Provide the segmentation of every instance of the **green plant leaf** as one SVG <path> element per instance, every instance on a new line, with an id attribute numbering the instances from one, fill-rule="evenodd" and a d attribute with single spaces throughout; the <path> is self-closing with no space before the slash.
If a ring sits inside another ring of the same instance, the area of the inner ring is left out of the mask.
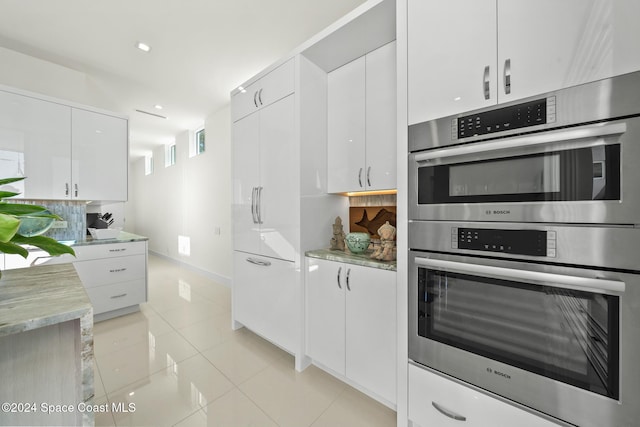
<path id="1" fill-rule="evenodd" d="M 13 197 L 21 193 L 10 192 L 4 191 L 0 191 L 0 199 L 8 198 Z"/>
<path id="2" fill-rule="evenodd" d="M 13 178 L 8 178 L 0 179 L 0 186 L 11 183 L 23 180 L 27 177 L 15 177 Z"/>
<path id="3" fill-rule="evenodd" d="M 27 258 L 28 254 L 28 251 L 23 247 L 19 245 L 9 242 L 0 242 L 0 252 L 6 253 L 9 254 L 18 254 L 22 256 L 23 258 Z"/>
<path id="4" fill-rule="evenodd" d="M 32 245 L 44 250 L 53 256 L 56 256 L 64 254 L 70 254 L 75 256 L 75 252 L 70 246 L 60 243 L 54 239 L 44 236 L 37 236 L 27 237 L 15 234 L 11 240 L 11 242 L 24 245 L 25 244 Z"/>
<path id="5" fill-rule="evenodd" d="M 17 216 L 31 214 L 44 211 L 46 208 L 42 206 L 27 204 L 8 203 L 0 202 L 0 214 L 15 215 Z"/>
<path id="6" fill-rule="evenodd" d="M 20 220 L 13 216 L 0 213 L 0 242 L 9 242 L 14 236 L 18 229 L 20 225 Z"/>

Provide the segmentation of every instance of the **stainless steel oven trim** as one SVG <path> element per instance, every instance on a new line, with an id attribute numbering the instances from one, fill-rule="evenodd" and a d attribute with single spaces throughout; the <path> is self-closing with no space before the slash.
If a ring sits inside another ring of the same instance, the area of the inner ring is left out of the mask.
<path id="1" fill-rule="evenodd" d="M 409 251 L 409 359 L 419 364 L 453 377 L 463 382 L 480 388 L 559 419 L 584 427 L 600 427 L 604 425 L 622 427 L 634 425 L 640 417 L 640 408 L 637 404 L 638 386 L 640 382 L 640 368 L 635 357 L 640 349 L 640 337 L 631 328 L 640 323 L 640 311 L 635 302 L 640 301 L 640 274 L 606 271 L 491 259 L 480 259 L 467 256 L 416 251 Z M 511 268 L 525 269 L 560 274 L 578 275 L 596 278 L 600 277 L 627 283 L 626 290 L 621 299 L 620 316 L 620 381 L 620 399 L 615 400 L 551 379 L 444 344 L 417 335 L 417 269 L 416 258 L 425 258 L 471 264 L 484 264 L 496 266 L 507 265 Z M 495 370 L 507 376 L 494 375 Z"/>
<path id="2" fill-rule="evenodd" d="M 475 275 L 480 275 L 484 277 L 498 278 L 517 281 L 522 280 L 532 283 L 543 284 L 547 286 L 592 292 L 592 293 L 611 294 L 617 295 L 625 292 L 625 283 L 621 281 L 587 277 L 531 271 L 492 266 L 426 258 L 416 257 L 414 261 L 416 265 L 434 268 L 440 270 Z"/>
<path id="3" fill-rule="evenodd" d="M 562 143 L 567 148 L 579 148 L 595 146 L 600 141 L 600 137 L 622 135 L 628 130 L 625 122 L 613 122 L 552 131 L 537 134 L 521 136 L 480 143 L 457 146 L 415 153 L 412 159 L 420 165 L 431 163 L 435 160 L 440 160 L 439 164 L 446 164 L 455 161 L 465 161 L 461 158 L 511 149 L 516 149 L 521 152 L 530 147 L 535 147 L 539 150 L 549 144 Z M 552 150 L 561 149 L 556 144 Z M 498 158 L 494 156 L 490 158 Z"/>

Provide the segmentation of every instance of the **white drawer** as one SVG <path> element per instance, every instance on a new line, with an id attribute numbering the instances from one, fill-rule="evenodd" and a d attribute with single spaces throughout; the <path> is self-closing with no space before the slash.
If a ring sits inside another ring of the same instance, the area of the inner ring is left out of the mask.
<path id="1" fill-rule="evenodd" d="M 76 254 L 76 259 L 79 261 L 102 258 L 113 257 L 118 257 L 141 254 L 145 254 L 147 250 L 147 245 L 146 241 L 140 241 L 138 242 L 133 242 L 111 243 L 87 245 L 75 246 L 73 248 Z"/>
<path id="2" fill-rule="evenodd" d="M 122 308 L 140 304 L 146 300 L 146 284 L 144 279 L 139 279 L 131 281 L 108 285 L 89 288 L 86 289 L 88 295 L 94 308 L 94 315 L 103 313 Z"/>
<path id="3" fill-rule="evenodd" d="M 110 284 L 138 279 L 145 279 L 146 275 L 146 259 L 145 255 L 136 255 L 132 256 L 125 256 L 84 261 L 78 261 L 73 264 L 85 288 L 88 288 Z"/>
<path id="4" fill-rule="evenodd" d="M 556 424 L 482 393 L 436 374 L 410 364 L 409 369 L 409 396 L 408 416 L 414 427 L 427 427 L 431 426 L 446 427 L 460 427 L 462 423 L 467 427 L 484 427 L 488 426 L 497 427 L 545 427 L 558 426 Z M 465 418 L 465 422 L 451 418 L 457 415 Z M 442 413 L 448 412 L 449 416 Z"/>

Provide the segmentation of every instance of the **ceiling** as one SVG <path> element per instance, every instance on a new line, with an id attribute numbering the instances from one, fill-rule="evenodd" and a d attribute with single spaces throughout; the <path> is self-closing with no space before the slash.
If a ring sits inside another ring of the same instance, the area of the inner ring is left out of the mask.
<path id="1" fill-rule="evenodd" d="M 134 158 L 145 154 L 155 146 L 172 142 L 178 133 L 202 126 L 207 116 L 228 104 L 230 91 L 365 1 L 363 0 L 57 0 L 0 0 L 0 46 L 85 73 L 110 99 L 109 105 L 97 105 L 129 116 L 131 154 Z M 153 48 L 149 53 L 142 52 L 134 46 L 140 40 Z M 135 110 L 141 110 L 168 117 L 165 119 L 140 113 Z"/>

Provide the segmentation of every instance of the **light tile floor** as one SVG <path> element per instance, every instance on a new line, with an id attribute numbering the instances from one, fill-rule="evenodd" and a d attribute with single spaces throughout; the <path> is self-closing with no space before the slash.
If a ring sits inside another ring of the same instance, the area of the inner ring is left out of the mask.
<path id="1" fill-rule="evenodd" d="M 325 427 L 342 426 L 383 427 L 396 425 L 396 413 L 312 365 L 301 373 L 294 371 L 294 358 L 246 329 L 234 331 L 230 328 L 231 294 L 230 289 L 194 272 L 162 258 L 149 255 L 149 301 L 141 306 L 140 312 L 97 323 L 94 327 L 95 359 L 95 404 L 136 410 L 96 413 L 96 426 L 137 426 L 142 425 L 191 427 L 200 426 L 239 426 Z"/>

